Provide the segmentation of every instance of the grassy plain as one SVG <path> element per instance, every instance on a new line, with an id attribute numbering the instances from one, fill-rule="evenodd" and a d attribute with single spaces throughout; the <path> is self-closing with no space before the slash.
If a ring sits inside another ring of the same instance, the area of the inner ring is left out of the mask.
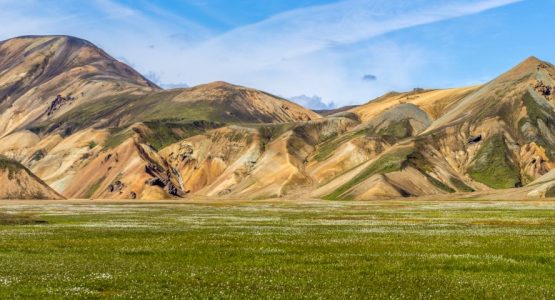
<path id="1" fill-rule="evenodd" d="M 227 299 L 294 298 L 318 299 L 375 298 L 413 299 L 442 298 L 468 299 L 473 298 L 542 299 L 555 298 L 555 202 L 424 201 L 338 202 L 325 201 L 283 202 L 272 201 L 250 202 L 173 202 L 163 203 L 113 202 L 5 202 L 0 202 L 0 226 L 0 298 L 223 298 Z"/>

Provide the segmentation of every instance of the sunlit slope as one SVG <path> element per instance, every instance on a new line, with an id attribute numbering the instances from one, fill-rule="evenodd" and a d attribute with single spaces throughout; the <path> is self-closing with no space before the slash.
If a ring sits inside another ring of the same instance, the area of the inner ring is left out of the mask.
<path id="1" fill-rule="evenodd" d="M 39 121 L 47 121 L 62 115 L 74 108 L 83 104 L 97 101 L 104 97 L 125 94 L 144 94 L 158 89 L 157 87 L 128 66 L 115 60 L 103 51 L 87 41 L 67 36 L 42 36 L 38 37 L 28 36 L 0 42 L 0 137 Z"/>
<path id="2" fill-rule="evenodd" d="M 57 193 L 53 190 L 45 183 L 24 166 L 17 161 L 9 159 L 4 156 L 0 156 L 0 199 L 64 199 L 61 195 Z"/>
<path id="3" fill-rule="evenodd" d="M 422 108 L 433 121 L 422 132 L 407 138 L 405 142 L 397 143 L 388 151 L 335 179 L 329 184 L 331 188 L 321 187 L 315 195 L 335 199 L 370 199 L 376 196 L 416 196 L 434 194 L 521 187 L 549 172 L 553 167 L 553 161 L 554 103 L 551 93 L 555 71 L 552 65 L 532 57 L 494 80 L 480 87 L 470 88 L 464 97 L 451 101 L 439 101 Z M 375 120 L 385 106 L 396 107 L 391 102 L 392 97 L 403 98 L 398 95 L 388 95 L 370 105 L 375 109 L 362 112 L 360 107 L 353 111 L 368 124 Z M 402 126 L 397 126 L 395 132 L 403 133 Z M 433 91 L 440 94 L 446 91 Z"/>

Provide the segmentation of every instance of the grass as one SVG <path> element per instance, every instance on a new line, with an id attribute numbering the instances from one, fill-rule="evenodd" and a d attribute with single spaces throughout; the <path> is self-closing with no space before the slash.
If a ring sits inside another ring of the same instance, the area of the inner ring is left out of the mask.
<path id="1" fill-rule="evenodd" d="M 85 194 L 85 198 L 89 199 L 92 198 L 92 197 L 100 187 L 102 183 L 106 178 L 107 177 L 103 176 L 92 185 L 89 188 Z"/>
<path id="2" fill-rule="evenodd" d="M 428 181 L 438 188 L 448 193 L 454 193 L 457 192 L 446 184 L 439 180 L 425 173 L 424 174 Z"/>
<path id="3" fill-rule="evenodd" d="M 365 135 L 367 134 L 367 130 L 363 129 L 364 130 L 360 130 L 346 133 L 337 137 L 332 137 L 321 143 L 318 146 L 314 159 L 320 162 L 325 160 L 332 156 L 334 152 L 338 149 L 338 147 L 351 140 Z"/>
<path id="4" fill-rule="evenodd" d="M 120 145 L 128 139 L 133 136 L 133 132 L 131 129 L 127 128 L 115 128 L 110 130 L 110 134 L 106 140 L 105 144 L 104 149 L 113 149 Z"/>
<path id="5" fill-rule="evenodd" d="M 93 102 L 81 105 L 71 110 L 65 114 L 55 119 L 33 125 L 29 129 L 36 133 L 44 133 L 58 131 L 67 136 L 83 128 L 94 127 L 101 123 L 100 127 L 118 127 L 123 128 L 135 123 L 163 120 L 174 120 L 182 122 L 204 121 L 214 121 L 222 123 L 234 123 L 243 122 L 251 116 L 241 116 L 230 107 L 218 108 L 212 103 L 206 102 L 183 103 L 172 100 L 180 93 L 179 89 L 172 91 L 164 91 L 144 96 L 126 94 L 106 97 Z M 230 110 L 230 114 L 226 113 L 226 109 Z"/>
<path id="6" fill-rule="evenodd" d="M 326 140 L 321 143 L 318 146 L 314 159 L 321 162 L 331 157 L 338 147 L 351 140 L 364 136 L 371 138 L 381 139 L 390 143 L 393 144 L 412 135 L 412 127 L 408 119 L 404 119 L 404 120 L 393 122 L 387 126 L 376 131 L 376 128 L 370 126 L 366 128 L 344 134 L 337 137 L 333 137 Z"/>
<path id="7" fill-rule="evenodd" d="M 5 204 L 1 209 L 13 212 L 38 214 L 48 224 L 38 225 L 0 225 L 0 297 L 4 299 L 53 298 L 121 299 L 128 298 L 273 299 L 429 299 L 547 299 L 555 297 L 555 253 L 552 246 L 555 242 L 555 206 L 551 203 L 501 202 L 397 202 L 339 203 L 319 202 L 299 204 L 286 203 L 188 204 L 119 205 L 95 204 L 83 205 Z"/>
<path id="8" fill-rule="evenodd" d="M 445 192 L 450 193 L 457 192 L 449 186 L 443 182 L 430 175 L 434 170 L 433 165 L 422 155 L 420 151 L 415 151 L 406 157 L 408 159 L 404 163 L 405 165 L 413 167 L 422 173 L 431 184 Z"/>
<path id="9" fill-rule="evenodd" d="M 345 200 L 349 197 L 344 194 L 354 187 L 370 177 L 377 174 L 384 174 L 401 170 L 408 158 L 415 150 L 411 147 L 406 148 L 401 148 L 384 154 L 378 158 L 351 180 L 341 186 L 330 194 L 323 198 L 327 200 Z"/>
<path id="10" fill-rule="evenodd" d="M 403 139 L 411 136 L 413 130 L 409 119 L 405 119 L 393 122 L 386 127 L 380 129 L 377 134 L 379 136 L 387 136 L 397 140 Z"/>
<path id="11" fill-rule="evenodd" d="M 492 188 L 498 189 L 513 188 L 521 183 L 520 175 L 518 169 L 510 159 L 509 157 L 510 153 L 501 134 L 495 134 L 483 143 L 478 152 L 471 166 L 468 171 L 469 176 L 473 179 L 486 185 Z"/>
<path id="12" fill-rule="evenodd" d="M 217 128 L 223 126 L 213 122 L 205 121 L 183 122 L 177 122 L 169 120 L 158 120 L 156 121 L 151 121 L 143 123 L 149 128 L 144 132 L 140 133 L 141 137 L 147 142 L 152 145 L 155 149 L 160 150 L 167 146 L 192 136 L 198 135 L 208 130 Z"/>
<path id="13" fill-rule="evenodd" d="M 462 181 L 460 179 L 454 178 L 450 178 L 450 181 L 453 186 L 455 186 L 458 191 L 463 192 L 474 192 L 475 190 L 467 185 Z"/>
<path id="14" fill-rule="evenodd" d="M 38 224 L 42 224 L 46 223 L 46 221 L 34 218 L 33 216 L 29 215 L 16 214 L 0 213 L 0 225 L 23 225 Z"/>
<path id="15" fill-rule="evenodd" d="M 268 144 L 275 140 L 288 131 L 294 129 L 297 124 L 295 123 L 284 123 L 280 124 L 255 124 L 249 125 L 257 129 L 260 135 L 261 139 L 261 151 L 265 151 Z"/>

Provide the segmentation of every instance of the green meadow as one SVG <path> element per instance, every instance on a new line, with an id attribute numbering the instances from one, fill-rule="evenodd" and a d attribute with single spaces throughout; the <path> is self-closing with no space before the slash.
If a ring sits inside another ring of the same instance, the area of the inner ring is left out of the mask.
<path id="1" fill-rule="evenodd" d="M 58 202 L 46 204 L 4 201 L 0 203 L 0 299 L 32 298 L 117 299 L 139 298 L 158 299 L 268 299 L 382 299 L 386 298 L 399 299 L 547 299 L 555 297 L 555 203 L 545 202 L 428 201 L 336 202 L 322 201 L 288 202 L 132 203 Z"/>

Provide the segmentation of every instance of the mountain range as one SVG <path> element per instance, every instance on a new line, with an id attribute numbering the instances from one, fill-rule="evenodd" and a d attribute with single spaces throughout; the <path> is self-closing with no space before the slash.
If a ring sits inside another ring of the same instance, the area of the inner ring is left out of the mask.
<path id="1" fill-rule="evenodd" d="M 315 112 L 285 99 L 255 89 L 218 82 L 187 88 L 164 90 L 88 41 L 68 36 L 24 36 L 0 42 L 0 199 L 158 199 L 204 197 L 258 199 L 278 197 L 338 200 L 363 200 L 456 194 L 460 195 L 507 194 L 536 198 L 555 196 L 555 66 L 532 56 L 488 83 L 467 87 L 431 90 L 419 89 L 404 93 L 392 92 L 358 106 Z"/>

